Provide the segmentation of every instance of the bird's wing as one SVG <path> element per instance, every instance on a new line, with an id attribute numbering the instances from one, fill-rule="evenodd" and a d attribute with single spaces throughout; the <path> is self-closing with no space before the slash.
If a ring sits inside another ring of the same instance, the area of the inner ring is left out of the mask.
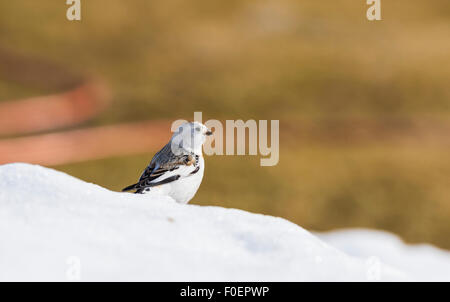
<path id="1" fill-rule="evenodd" d="M 132 190 L 136 190 L 141 193 L 146 188 L 168 183 L 178 180 L 181 177 L 189 176 L 198 171 L 197 163 L 198 161 L 198 156 L 188 153 L 177 155 L 172 152 L 170 143 L 165 146 L 157 153 L 155 155 L 147 168 L 145 169 L 137 183 L 124 189 L 124 191 Z"/>
<path id="2" fill-rule="evenodd" d="M 151 181 L 161 177 L 162 176 L 172 174 L 167 172 L 172 172 L 184 166 L 189 166 L 195 163 L 195 155 L 187 152 L 175 155 L 172 151 L 170 142 L 167 145 L 162 148 L 159 152 L 155 154 L 149 165 L 145 170 L 141 176 L 139 181 L 144 180 L 149 180 Z"/>

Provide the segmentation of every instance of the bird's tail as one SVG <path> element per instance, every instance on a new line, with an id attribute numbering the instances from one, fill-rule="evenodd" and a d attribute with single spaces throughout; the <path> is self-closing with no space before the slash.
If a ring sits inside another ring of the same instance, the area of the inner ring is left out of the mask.
<path id="1" fill-rule="evenodd" d="M 136 190 L 138 186 L 138 183 L 131 185 L 123 189 L 122 188 L 122 192 L 130 191 L 132 190 Z"/>

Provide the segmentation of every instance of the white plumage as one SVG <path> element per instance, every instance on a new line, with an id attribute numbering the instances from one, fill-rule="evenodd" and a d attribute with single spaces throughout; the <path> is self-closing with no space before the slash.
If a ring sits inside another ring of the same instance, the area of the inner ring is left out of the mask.
<path id="1" fill-rule="evenodd" d="M 158 194 L 165 195 L 169 196 L 179 203 L 187 204 L 195 195 L 200 186 L 203 178 L 204 172 L 204 159 L 202 155 L 199 159 L 199 166 L 200 168 L 196 174 L 190 175 L 194 169 L 190 169 L 190 167 L 184 167 L 183 171 L 177 172 L 182 175 L 179 179 L 170 183 L 154 187 L 150 190 L 155 190 Z"/>

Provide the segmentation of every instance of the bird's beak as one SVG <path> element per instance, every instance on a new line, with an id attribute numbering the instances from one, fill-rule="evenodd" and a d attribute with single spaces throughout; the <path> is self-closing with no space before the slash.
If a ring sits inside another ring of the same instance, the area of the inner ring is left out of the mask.
<path id="1" fill-rule="evenodd" d="M 214 133 L 210 130 L 209 130 L 205 133 L 206 136 L 210 136 Z"/>

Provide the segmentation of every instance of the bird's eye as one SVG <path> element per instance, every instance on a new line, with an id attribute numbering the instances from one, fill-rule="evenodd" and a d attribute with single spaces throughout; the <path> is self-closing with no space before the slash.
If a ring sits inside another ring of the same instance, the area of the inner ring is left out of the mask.
<path id="1" fill-rule="evenodd" d="M 198 127 L 194 129 L 197 131 L 198 133 L 201 129 Z"/>

